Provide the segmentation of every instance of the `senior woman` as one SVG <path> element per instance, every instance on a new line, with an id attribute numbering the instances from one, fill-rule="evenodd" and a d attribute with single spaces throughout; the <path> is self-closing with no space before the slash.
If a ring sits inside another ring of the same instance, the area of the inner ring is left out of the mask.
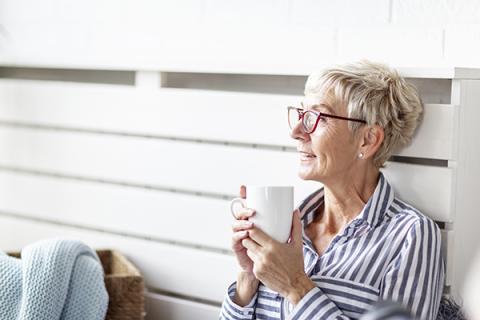
<path id="1" fill-rule="evenodd" d="M 297 107 L 288 107 L 288 115 L 292 138 L 296 139 L 300 162 L 299 175 L 302 179 L 318 181 L 324 186 L 310 195 L 295 209 L 290 240 L 286 244 L 277 242 L 247 220 L 255 214 L 254 207 L 238 212 L 233 226 L 232 247 L 240 267 L 237 281 L 230 286 L 221 311 L 220 319 L 342 319 L 359 318 L 377 302 L 384 300 L 397 302 L 407 308 L 418 319 L 432 319 L 436 317 L 443 288 L 444 272 L 439 229 L 434 222 L 409 204 L 396 197 L 393 188 L 379 170 L 396 148 L 409 144 L 423 111 L 422 103 L 415 88 L 386 66 L 365 61 L 326 70 L 318 75 L 311 75 L 307 80 L 303 102 Z M 245 188 L 241 187 L 241 196 L 245 197 Z"/>

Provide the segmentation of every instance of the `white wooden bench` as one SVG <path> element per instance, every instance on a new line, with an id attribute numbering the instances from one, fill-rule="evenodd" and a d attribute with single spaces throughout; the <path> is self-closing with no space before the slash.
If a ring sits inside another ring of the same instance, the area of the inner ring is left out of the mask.
<path id="1" fill-rule="evenodd" d="M 78 238 L 97 248 L 115 248 L 128 256 L 144 274 L 147 286 L 148 319 L 207 319 L 216 318 L 228 284 L 235 279 L 236 264 L 229 250 L 231 217 L 228 211 L 228 199 L 236 195 L 240 184 L 287 184 L 296 186 L 296 202 L 320 185 L 297 179 L 297 158 L 286 121 L 286 106 L 299 102 L 301 95 L 285 95 L 278 92 L 265 94 L 248 92 L 211 90 L 159 87 L 159 83 L 168 84 L 169 73 L 158 70 L 136 72 L 136 86 L 0 78 L 0 250 L 17 250 L 31 242 L 45 237 L 66 236 Z M 437 221 L 443 230 L 447 267 L 446 291 L 457 297 L 480 239 L 480 216 L 476 211 L 476 191 L 480 189 L 480 130 L 480 70 L 453 68 L 427 69 L 400 69 L 400 72 L 418 86 L 425 102 L 425 118 L 411 146 L 398 152 L 385 171 L 401 198 L 412 204 Z M 223 75 L 197 74 L 206 80 L 236 78 L 225 69 Z M 245 71 L 253 80 L 257 77 L 253 68 Z M 259 85 L 267 83 L 270 76 L 262 76 Z M 235 80 L 240 89 L 243 80 Z"/>

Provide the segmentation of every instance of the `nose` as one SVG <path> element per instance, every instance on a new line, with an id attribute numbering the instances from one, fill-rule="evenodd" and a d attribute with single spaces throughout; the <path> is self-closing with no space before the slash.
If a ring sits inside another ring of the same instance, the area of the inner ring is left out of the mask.
<path id="1" fill-rule="evenodd" d="M 291 130 L 290 135 L 291 138 L 296 140 L 307 141 L 310 139 L 310 135 L 305 132 L 303 126 L 302 122 L 301 121 Z"/>

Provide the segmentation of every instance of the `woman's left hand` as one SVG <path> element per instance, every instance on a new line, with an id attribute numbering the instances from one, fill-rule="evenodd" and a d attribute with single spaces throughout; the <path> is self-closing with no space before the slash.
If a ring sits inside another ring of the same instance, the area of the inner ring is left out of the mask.
<path id="1" fill-rule="evenodd" d="M 300 214 L 297 209 L 294 213 L 290 241 L 287 243 L 281 243 L 273 239 L 261 230 L 255 227 L 248 231 L 249 237 L 241 241 L 243 245 L 247 250 L 247 254 L 252 260 L 254 264 L 253 268 L 253 272 L 257 279 L 261 281 L 267 287 L 279 293 L 293 304 L 297 304 L 305 294 L 315 287 L 315 283 L 311 281 L 305 273 L 304 268 L 302 234 L 302 224 L 300 218 Z"/>

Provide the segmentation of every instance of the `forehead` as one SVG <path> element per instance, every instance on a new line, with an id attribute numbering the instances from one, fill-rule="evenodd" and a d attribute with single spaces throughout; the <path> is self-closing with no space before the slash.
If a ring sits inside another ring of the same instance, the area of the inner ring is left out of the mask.
<path id="1" fill-rule="evenodd" d="M 302 101 L 304 108 L 308 109 L 312 109 L 328 113 L 336 114 L 340 114 L 344 110 L 339 110 L 338 104 L 334 100 L 331 96 L 310 95 L 306 95 Z"/>

